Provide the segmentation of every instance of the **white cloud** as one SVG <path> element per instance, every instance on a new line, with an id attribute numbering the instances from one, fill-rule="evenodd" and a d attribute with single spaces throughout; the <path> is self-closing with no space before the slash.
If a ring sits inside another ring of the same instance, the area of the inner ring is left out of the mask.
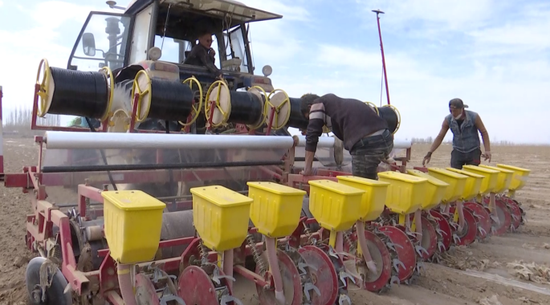
<path id="1" fill-rule="evenodd" d="M 280 21 L 275 20 L 262 23 L 252 24 L 250 27 L 250 40 L 255 61 L 260 61 L 269 63 L 273 65 L 277 64 L 278 65 L 283 64 L 300 54 L 300 52 L 304 50 L 303 42 L 293 35 L 288 32 L 288 25 Z"/>
<path id="2" fill-rule="evenodd" d="M 39 2 L 34 9 L 29 12 L 30 16 L 42 27 L 53 29 L 57 29 L 60 25 L 69 20 L 73 20 L 80 23 L 84 23 L 85 19 L 90 11 L 97 9 L 97 7 L 86 5 L 80 5 L 63 1 L 47 1 L 43 2 Z"/>
<path id="3" fill-rule="evenodd" d="M 365 51 L 362 49 L 332 45 L 325 44 L 319 46 L 318 50 L 317 61 L 319 65 L 326 66 L 332 69 L 347 69 L 343 75 L 347 75 L 351 74 L 363 78 L 367 77 L 376 79 L 380 77 L 382 66 L 381 53 L 374 51 Z M 404 53 L 392 52 L 386 54 L 386 69 L 389 77 L 393 82 L 426 80 L 434 76 L 432 76 L 426 73 L 428 67 L 423 67 L 412 57 Z"/>
<path id="4" fill-rule="evenodd" d="M 2 3 L 4 2 L 0 0 L 0 7 L 2 7 L 4 3 Z"/>
<path id="5" fill-rule="evenodd" d="M 276 14 L 283 15 L 283 19 L 287 20 L 302 21 L 308 21 L 310 16 L 309 12 L 305 8 L 295 5 L 296 1 L 286 1 L 289 4 L 283 3 L 284 1 L 275 1 L 253 0 L 243 0 L 241 2 L 248 6 L 256 8 Z"/>
<path id="6" fill-rule="evenodd" d="M 250 24 L 250 39 L 256 73 L 260 74 L 261 69 L 264 65 L 268 64 L 272 66 L 274 71 L 274 77 L 282 71 L 296 68 L 295 61 L 307 56 L 308 48 L 306 44 L 306 39 L 297 36 L 294 30 L 296 26 L 310 23 L 310 15 L 307 9 L 291 1 L 273 1 L 247 0 L 249 1 L 241 1 L 247 5 L 277 14 L 283 15 L 283 19 L 272 20 L 260 22 L 254 22 Z"/>
<path id="7" fill-rule="evenodd" d="M 548 129 L 544 120 L 536 119 L 550 117 L 550 110 L 547 105 L 550 88 L 547 84 L 550 74 L 549 42 L 546 33 L 550 32 L 549 5 L 530 5 L 518 10 L 513 16 L 503 14 L 514 2 L 510 1 L 470 0 L 452 3 L 433 0 L 373 1 L 359 0 L 361 11 L 339 5 L 340 14 L 364 23 L 369 27 L 368 33 L 376 38 L 374 43 L 364 44 L 363 36 L 350 44 L 335 44 L 319 35 L 331 23 L 315 15 L 324 7 L 318 2 L 280 0 L 276 1 L 240 0 L 248 5 L 283 15 L 283 19 L 251 24 L 251 38 L 257 75 L 264 64 L 272 64 L 274 72 L 272 78 L 275 87 L 285 90 L 292 98 L 310 92 L 319 94 L 332 93 L 378 104 L 380 98 L 382 63 L 374 14 L 369 10 L 379 8 L 387 13 L 381 17 L 391 102 L 400 110 L 403 122 L 396 137 L 403 138 L 436 136 L 444 116 L 448 113 L 447 102 L 454 97 L 461 97 L 475 111 L 479 112 L 492 138 L 524 142 L 550 142 L 550 138 L 540 132 Z M 90 10 L 107 10 L 103 0 L 86 6 L 57 1 L 35 5 L 28 14 L 37 22 L 26 29 L 0 30 L 0 36 L 5 43 L 0 45 L 0 57 L 9 59 L 4 62 L 3 70 L 12 72 L 0 74 L 0 83 L 4 88 L 4 101 L 10 105 L 20 104 L 30 108 L 38 64 L 41 58 L 48 58 L 52 66 L 65 67 L 72 45 L 80 27 L 74 29 L 74 37 L 61 37 L 59 26 L 75 21 L 81 25 Z M 71 42 L 62 46 L 58 41 L 62 38 Z"/>
<path id="8" fill-rule="evenodd" d="M 32 108 L 34 86 L 39 65 L 41 59 L 46 58 L 50 66 L 55 67 L 65 68 L 72 48 L 72 41 L 77 38 L 79 28 L 71 28 L 74 37 L 61 36 L 60 27 L 68 21 L 75 21 L 78 25 L 83 24 L 89 11 L 103 9 L 103 8 L 58 1 L 39 2 L 38 3 L 25 8 L 19 6 L 15 7 L 34 22 L 25 24 L 29 29 L 0 30 L 0 36 L 4 43 L 0 45 L 0 57 L 7 59 L 3 61 L 3 71 L 0 75 L 0 83 L 3 87 L 4 93 L 4 107 L 8 108 L 22 107 L 28 109 Z M 68 44 L 59 44 L 60 38 L 71 42 Z M 24 15 L 20 18 L 25 19 Z"/>
<path id="9" fill-rule="evenodd" d="M 469 31 L 468 34 L 474 38 L 478 48 L 484 50 L 489 49 L 489 52 L 485 51 L 485 53 L 490 55 L 492 51 L 498 55 L 529 52 L 546 50 L 550 48 L 550 40 L 547 39 L 550 31 L 550 20 L 548 17 L 550 14 L 550 6 L 531 5 L 524 8 L 518 12 L 518 16 L 506 22 L 481 29 Z"/>
<path id="10" fill-rule="evenodd" d="M 368 13 L 374 15 L 371 10 L 376 9 L 380 9 L 385 12 L 385 15 L 381 15 L 385 27 L 396 29 L 404 29 L 412 28 L 415 21 L 425 25 L 431 26 L 434 33 L 449 30 L 457 30 L 472 29 L 480 26 L 484 24 L 486 20 L 499 13 L 495 9 L 494 0 L 466 0 L 453 2 L 434 0 L 392 0 L 388 1 L 376 0 L 357 0 L 356 2 L 360 5 L 363 14 Z"/>

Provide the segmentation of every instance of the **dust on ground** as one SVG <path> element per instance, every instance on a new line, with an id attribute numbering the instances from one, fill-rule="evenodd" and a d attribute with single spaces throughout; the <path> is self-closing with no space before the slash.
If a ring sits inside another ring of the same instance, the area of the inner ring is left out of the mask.
<path id="1" fill-rule="evenodd" d="M 550 222 L 550 182 L 550 146 L 492 146 L 493 160 L 491 164 L 502 163 L 532 169 L 527 185 L 515 195 L 527 214 L 527 223 L 517 232 L 498 237 L 491 237 L 488 241 L 481 243 L 477 242 L 468 247 L 458 247 L 449 252 L 440 264 L 424 263 L 423 275 L 412 285 L 395 286 L 382 296 L 357 289 L 352 285 L 350 295 L 354 304 L 391 305 L 442 304 L 520 305 L 529 304 L 550 304 Z M 0 203 L 0 224 L 2 233 L 0 239 L 0 304 L 27 304 L 24 276 L 27 261 L 35 255 L 26 250 L 24 242 L 26 214 L 30 212 L 30 201 L 20 189 L 2 187 L 2 203 Z M 31 139 L 6 138 L 4 142 L 4 156 L 6 172 L 10 173 L 21 172 L 23 166 L 36 165 L 38 148 Z M 433 155 L 430 166 L 448 167 L 451 147 L 443 144 Z M 246 304 L 258 304 L 254 286 L 247 284 L 237 284 L 238 297 Z M 409 166 L 420 166 L 422 158 L 428 149 L 428 145 L 418 144 L 413 146 L 412 159 Z"/>

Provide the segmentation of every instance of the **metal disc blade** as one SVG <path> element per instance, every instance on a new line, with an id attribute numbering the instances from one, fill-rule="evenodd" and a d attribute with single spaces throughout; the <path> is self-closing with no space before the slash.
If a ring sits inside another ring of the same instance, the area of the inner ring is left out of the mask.
<path id="1" fill-rule="evenodd" d="M 285 298 L 285 305 L 300 305 L 302 302 L 303 293 L 301 287 L 301 280 L 298 271 L 291 258 L 287 254 L 280 250 L 277 250 L 277 259 L 283 284 L 283 291 Z M 265 290 L 263 286 L 256 284 L 256 287 L 260 303 L 263 305 L 280 305 L 275 297 L 275 287 Z M 267 252 L 261 254 L 267 263 Z M 266 278 L 265 274 L 260 274 L 258 270 L 256 270 L 257 273 Z M 256 269 L 259 269 L 258 265 Z M 269 282 L 273 282 L 270 279 Z"/>
<path id="2" fill-rule="evenodd" d="M 492 222 L 490 216 L 489 212 L 480 204 L 473 202 L 467 202 L 464 206 L 468 208 L 477 215 L 476 221 L 478 225 L 482 230 L 478 230 L 478 235 L 480 239 L 485 239 L 491 231 Z"/>
<path id="3" fill-rule="evenodd" d="M 204 270 L 197 266 L 192 265 L 185 268 L 179 277 L 178 290 L 178 296 L 183 299 L 186 304 L 207 305 L 214 304 L 218 304 L 218 299 L 215 288 L 209 276 Z"/>
<path id="4" fill-rule="evenodd" d="M 477 224 L 475 218 L 472 213 L 470 209 L 466 207 L 463 207 L 464 222 L 464 226 L 461 231 L 456 231 L 455 234 L 460 238 L 457 242 L 458 245 L 469 245 L 475 241 L 477 234 Z M 451 215 L 455 212 L 455 207 L 451 207 L 450 210 Z"/>
<path id="5" fill-rule="evenodd" d="M 511 222 L 514 229 L 517 230 L 521 226 L 523 217 L 521 209 L 517 203 L 515 201 L 508 198 L 508 200 L 506 200 L 507 205 L 511 213 L 512 219 L 511 217 Z"/>
<path id="6" fill-rule="evenodd" d="M 394 226 L 380 226 L 379 231 L 386 235 L 390 240 L 394 246 L 397 252 L 399 262 L 396 262 L 399 268 L 398 275 L 399 280 L 402 282 L 408 279 L 413 275 L 416 264 L 416 256 L 414 246 L 404 231 Z M 394 263 L 392 261 L 392 266 Z"/>
<path id="7" fill-rule="evenodd" d="M 338 296 L 338 280 L 335 268 L 327 254 L 323 251 L 315 246 L 307 245 L 298 250 L 308 265 L 312 266 L 310 269 L 313 284 L 318 288 L 321 293 L 320 297 L 314 292 L 311 293 L 311 305 L 331 305 L 335 303 Z"/>
<path id="8" fill-rule="evenodd" d="M 160 301 L 153 284 L 149 278 L 145 274 L 140 273 L 135 276 L 135 285 L 136 303 L 139 305 L 145 304 L 150 305 L 160 305 Z"/>
<path id="9" fill-rule="evenodd" d="M 364 277 L 364 285 L 363 289 L 374 292 L 377 292 L 383 289 L 390 281 L 392 274 L 392 269 L 391 256 L 384 242 L 377 236 L 373 233 L 365 230 L 365 236 L 367 240 L 367 244 L 368 250 L 376 266 L 376 274 L 368 270 L 366 266 L 361 266 L 357 271 Z"/>
<path id="10" fill-rule="evenodd" d="M 421 256 L 423 260 L 429 260 L 435 253 L 437 249 L 437 244 L 438 240 L 434 225 L 424 216 L 422 216 L 422 238 L 421 245 L 426 251 L 425 253 L 423 250 Z"/>
<path id="11" fill-rule="evenodd" d="M 512 221 L 511 213 L 509 208 L 507 206 L 502 200 L 497 198 L 495 201 L 496 214 L 497 214 L 499 222 L 498 224 L 495 224 L 495 235 L 501 235 L 507 232 L 511 225 Z"/>
<path id="12" fill-rule="evenodd" d="M 449 250 L 452 243 L 452 229 L 448 221 L 443 215 L 438 212 L 434 210 L 430 211 L 431 216 L 435 218 L 436 221 L 440 231 L 439 230 L 438 238 L 442 242 L 444 249 L 444 251 L 448 251 Z M 440 249 L 441 252 L 443 249 Z"/>

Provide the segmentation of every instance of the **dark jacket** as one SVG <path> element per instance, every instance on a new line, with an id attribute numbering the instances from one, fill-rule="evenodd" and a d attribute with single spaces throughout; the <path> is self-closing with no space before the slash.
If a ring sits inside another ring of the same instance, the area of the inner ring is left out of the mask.
<path id="1" fill-rule="evenodd" d="M 209 49 L 206 48 L 199 43 L 192 49 L 183 64 L 197 65 L 195 66 L 204 66 L 212 73 L 216 76 L 221 75 L 221 70 L 217 68 L 214 64 L 214 57 L 208 53 Z"/>
<path id="2" fill-rule="evenodd" d="M 387 122 L 382 118 L 367 104 L 358 100 L 354 99 L 341 98 L 333 94 L 326 94 L 317 99 L 311 107 L 309 115 L 309 121 L 306 136 L 306 151 L 315 151 L 317 147 L 318 139 L 323 133 L 323 126 L 326 125 L 334 134 L 337 137 L 344 142 L 344 148 L 349 151 L 362 138 L 375 132 L 389 128 Z"/>

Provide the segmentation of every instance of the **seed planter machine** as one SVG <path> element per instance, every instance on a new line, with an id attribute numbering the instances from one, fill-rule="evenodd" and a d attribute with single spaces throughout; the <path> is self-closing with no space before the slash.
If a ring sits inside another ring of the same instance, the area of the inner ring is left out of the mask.
<path id="1" fill-rule="evenodd" d="M 376 293 L 387 292 L 394 283 L 410 283 L 420 272 L 423 261 L 435 261 L 454 245 L 463 245 L 520 228 L 524 215 L 513 194 L 523 186 L 530 170 L 507 165 L 469 167 L 459 170 L 436 168 L 407 168 L 412 144 L 395 139 L 395 152 L 405 149 L 405 157 L 394 155 L 390 170 L 380 170 L 379 181 L 352 176 L 349 167 L 351 158 L 338 139 L 329 136 L 319 138 L 316 175 L 306 177 L 299 174 L 305 138 L 290 134 L 288 128 L 305 129 L 307 121 L 300 112 L 300 100 L 271 85 L 269 65 L 263 68 L 264 76 L 254 75 L 248 39 L 248 22 L 282 17 L 232 1 L 134 1 L 122 14 L 91 12 L 73 49 L 67 69 L 51 67 L 47 60 L 40 61 L 35 89 L 31 129 L 45 131 L 34 139 L 38 147 L 38 164 L 24 167 L 21 173 L 4 173 L 2 153 L 2 177 L 5 186 L 22 188 L 31 202 L 32 212 L 27 216 L 25 246 L 38 256 L 28 263 L 25 278 L 31 304 L 245 304 L 234 287 L 247 282 L 255 286 L 259 304 L 353 304 L 348 292 L 351 284 Z M 214 80 L 204 68 L 182 64 L 187 53 L 180 49 L 178 63 L 159 60 L 161 51 L 153 42 L 156 36 L 170 37 L 181 46 L 194 43 L 195 23 L 211 28 L 217 40 L 224 80 Z M 395 106 L 387 105 L 379 107 L 367 102 L 388 124 L 395 135 L 402 119 Z M 70 115 L 80 118 L 68 127 L 39 125 L 39 118 L 49 115 Z M 87 61 L 100 61 L 100 68 L 81 69 Z M 94 40 L 104 33 L 92 32 L 105 28 L 106 40 Z M 96 50 L 104 55 L 97 59 Z"/>
<path id="2" fill-rule="evenodd" d="M 516 202 L 502 192 L 521 188 L 529 171 L 510 166 L 449 168 L 406 169 L 406 157 L 390 171 L 380 171 L 378 180 L 353 177 L 349 171 L 319 167 L 316 176 L 304 177 L 298 173 L 296 150 L 304 145 L 304 137 L 283 135 L 189 134 L 182 132 L 100 132 L 52 130 L 34 139 L 39 147 L 39 164 L 23 168 L 23 173 L 3 174 L 5 187 L 21 187 L 29 196 L 34 212 L 27 217 L 26 246 L 39 255 L 27 265 L 26 281 L 30 299 L 36 304 L 90 304 L 107 302 L 113 304 L 243 304 L 234 293 L 234 284 L 248 280 L 255 285 L 260 304 L 352 304 L 348 292 L 350 283 L 374 292 L 386 292 L 393 283 L 410 282 L 420 271 L 421 263 L 457 244 L 469 244 L 499 231 L 485 228 L 487 219 L 491 219 L 490 227 L 516 229 L 511 220 Z M 73 192 L 72 205 L 54 203 L 48 200 L 57 185 Z M 38 81 L 35 107 L 42 98 L 59 102 L 51 91 L 41 95 L 42 88 L 49 88 Z M 326 137 L 319 146 L 337 150 L 337 140 Z M 161 185 L 174 192 L 173 196 L 154 195 Z M 220 97 L 210 92 L 208 100 L 219 103 Z M 157 107 L 157 99 L 151 98 L 151 107 Z M 339 165 L 350 160 L 345 154 Z M 137 73 L 134 88 L 142 77 Z M 271 122 L 264 111 L 266 126 Z"/>

